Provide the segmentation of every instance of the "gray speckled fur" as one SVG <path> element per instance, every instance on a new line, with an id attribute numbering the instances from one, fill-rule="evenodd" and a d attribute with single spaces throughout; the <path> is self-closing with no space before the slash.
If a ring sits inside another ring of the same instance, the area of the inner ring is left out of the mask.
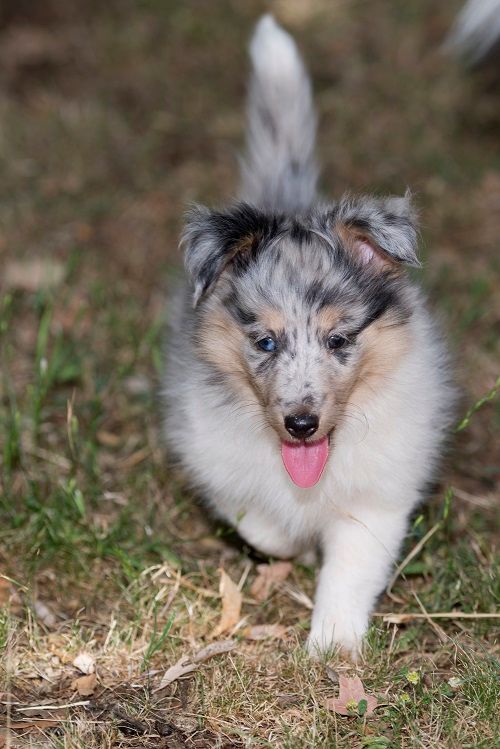
<path id="1" fill-rule="evenodd" d="M 291 557 L 320 546 L 323 558 L 309 640 L 310 651 L 339 644 L 355 657 L 368 624 L 369 614 L 395 560 L 411 513 L 434 473 L 451 417 L 453 397 L 446 352 L 418 288 L 410 282 L 403 265 L 418 265 L 415 218 L 408 195 L 401 198 L 345 197 L 333 204 L 316 198 L 316 170 L 313 152 L 315 121 L 308 79 L 292 39 L 267 16 L 259 22 L 251 47 L 254 71 L 250 90 L 248 152 L 244 162 L 241 200 L 225 210 L 192 209 L 182 237 L 188 280 L 172 303 L 164 391 L 166 407 L 165 434 L 171 456 L 178 459 L 192 485 L 199 490 L 214 512 L 234 525 L 247 541 L 272 556 Z M 308 490 L 296 487 L 285 472 L 280 455 L 281 442 L 288 439 L 282 417 L 297 408 L 314 409 L 320 417 L 317 437 L 331 435 L 330 455 L 319 483 Z M 271 354 L 261 351 L 255 342 L 271 334 L 278 348 Z M 375 362 L 375 386 L 363 381 L 367 361 Z M 341 336 L 345 345 L 338 351 L 327 348 L 330 335 Z M 390 345 L 395 353 L 384 356 L 383 345 Z"/>

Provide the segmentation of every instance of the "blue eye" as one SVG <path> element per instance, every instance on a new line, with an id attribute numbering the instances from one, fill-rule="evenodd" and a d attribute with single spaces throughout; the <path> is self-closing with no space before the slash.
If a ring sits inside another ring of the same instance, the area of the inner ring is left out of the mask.
<path id="1" fill-rule="evenodd" d="M 257 341 L 256 340 L 256 344 L 259 349 L 265 352 L 273 352 L 277 350 L 277 343 L 271 336 L 267 336 Z"/>

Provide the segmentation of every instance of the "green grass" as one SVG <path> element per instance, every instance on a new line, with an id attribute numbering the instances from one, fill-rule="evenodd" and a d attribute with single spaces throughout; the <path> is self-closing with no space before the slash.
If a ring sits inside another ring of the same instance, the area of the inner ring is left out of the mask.
<path id="1" fill-rule="evenodd" d="M 263 4 L 253 0 L 242 8 L 226 1 L 210 8 L 152 0 L 100 7 L 84 19 L 82 10 L 48 12 L 48 30 L 57 38 L 73 34 L 81 56 L 34 69 L 14 68 L 14 81 L 2 101 L 0 251 L 4 264 L 42 256 L 63 266 L 65 279 L 52 289 L 0 288 L 0 679 L 0 690 L 24 705 L 63 704 L 75 699 L 73 658 L 84 649 L 93 653 L 99 682 L 90 706 L 67 711 L 42 738 L 49 747 L 160 746 L 162 725 L 180 745 L 301 748 L 349 746 L 375 749 L 492 748 L 498 740 L 498 619 L 414 620 L 394 626 L 375 616 L 369 634 L 365 661 L 356 668 L 368 692 L 377 694 L 382 704 L 373 718 L 334 716 L 324 705 L 337 692 L 323 664 L 311 662 L 302 648 L 311 613 L 282 588 L 257 607 L 249 594 L 256 568 L 246 549 L 234 544 L 234 534 L 210 521 L 165 465 L 158 400 L 167 287 L 178 273 L 177 237 L 185 204 L 196 198 L 216 203 L 231 195 L 235 180 L 234 150 L 241 142 L 245 39 Z M 425 252 L 424 282 L 455 347 L 464 395 L 453 448 L 442 471 L 442 481 L 414 521 L 402 555 L 437 528 L 379 604 L 379 611 L 493 613 L 498 605 L 498 558 L 495 552 L 498 462 L 494 447 L 499 424 L 496 278 L 498 219 L 492 207 L 500 192 L 500 165 L 489 92 L 435 52 L 456 4 L 378 3 L 376 15 L 367 5 L 318 3 L 277 3 L 275 10 L 298 37 L 312 67 L 321 117 L 320 139 L 324 186 L 337 194 L 344 189 L 399 192 L 411 183 L 421 206 Z M 154 692 L 163 669 L 202 646 L 219 618 L 218 570 L 222 565 L 235 581 L 246 575 L 243 612 L 249 623 L 282 623 L 289 629 L 285 641 L 250 642 L 238 630 L 236 651 L 212 660 L 161 693 Z M 291 586 L 313 597 L 314 571 L 296 564 Z M 6 699 L 0 705 L 0 745 L 7 716 Z M 351 674 L 354 669 L 334 656 L 331 667 Z M 56 619 L 44 618 L 40 601 Z"/>

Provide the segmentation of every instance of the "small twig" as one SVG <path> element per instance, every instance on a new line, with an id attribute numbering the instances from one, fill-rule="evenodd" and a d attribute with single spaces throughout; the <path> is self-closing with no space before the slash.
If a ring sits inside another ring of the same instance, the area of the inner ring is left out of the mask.
<path id="1" fill-rule="evenodd" d="M 486 497 L 476 496 L 471 494 L 462 489 L 458 489 L 454 487 L 453 490 L 454 496 L 461 500 L 468 502 L 473 505 L 479 507 L 486 509 L 492 509 L 494 504 L 493 498 L 490 502 Z"/>
<path id="2" fill-rule="evenodd" d="M 244 569 L 237 586 L 239 591 L 241 592 L 248 576 L 253 567 L 253 566 L 252 562 L 248 561 Z"/>
<path id="3" fill-rule="evenodd" d="M 180 580 L 180 586 L 192 591 L 198 594 L 203 597 L 208 598 L 215 599 L 220 597 L 219 592 L 200 587 L 196 585 L 185 578 L 183 576 Z"/>
<path id="4" fill-rule="evenodd" d="M 118 463 L 121 468 L 130 468 L 136 466 L 144 460 L 150 455 L 151 451 L 150 447 L 143 447 L 126 457 L 119 460 Z"/>
<path id="5" fill-rule="evenodd" d="M 220 598 L 220 592 L 211 590 L 205 588 L 201 588 L 192 583 L 184 577 L 181 577 L 179 583 L 180 587 L 183 587 L 196 593 L 205 598 L 218 599 Z M 261 605 L 252 598 L 243 597 L 243 603 L 250 605 Z"/>
<path id="6" fill-rule="evenodd" d="M 41 459 L 57 466 L 66 472 L 71 470 L 71 462 L 62 456 L 40 447 L 25 447 L 24 452 L 30 455 Z"/>
<path id="7" fill-rule="evenodd" d="M 427 542 L 441 526 L 441 521 L 438 521 L 423 537 L 409 553 L 396 569 L 387 586 L 385 594 L 390 595 L 393 586 L 401 573 L 407 565 L 421 550 Z"/>
<path id="8" fill-rule="evenodd" d="M 402 624 L 413 620 L 422 619 L 446 619 L 450 620 L 461 619 L 477 620 L 486 619 L 500 619 L 500 613 L 469 612 L 453 611 L 448 612 L 422 613 L 418 612 L 398 613 L 375 612 L 373 616 L 382 618 L 384 623 L 395 624 Z"/>
<path id="9" fill-rule="evenodd" d="M 398 629 L 397 625 L 395 624 L 394 623 L 392 630 L 392 634 L 390 643 L 388 651 L 388 656 L 390 657 L 392 653 L 395 640 Z"/>
<path id="10" fill-rule="evenodd" d="M 295 601 L 309 610 L 312 610 L 314 606 L 313 602 L 309 596 L 304 592 L 298 588 L 289 583 L 285 582 L 280 585 L 279 590 L 290 598 Z"/>

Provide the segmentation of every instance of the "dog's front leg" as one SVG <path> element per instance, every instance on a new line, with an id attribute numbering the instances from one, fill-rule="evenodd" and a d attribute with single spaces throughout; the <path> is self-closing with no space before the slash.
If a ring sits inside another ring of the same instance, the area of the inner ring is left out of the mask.
<path id="1" fill-rule="evenodd" d="M 304 545 L 286 534 L 284 530 L 278 527 L 272 519 L 259 513 L 258 511 L 250 510 L 245 513 L 236 526 L 241 537 L 256 549 L 265 555 L 281 559 L 290 559 L 295 557 L 301 553 L 304 549 Z"/>
<path id="2" fill-rule="evenodd" d="M 339 646 L 343 652 L 355 660 L 361 651 L 362 639 L 367 629 L 371 612 L 377 598 L 387 582 L 390 571 L 396 559 L 406 529 L 408 509 L 397 508 L 376 510 L 365 506 L 358 517 L 337 517 L 334 522 L 326 527 L 322 537 L 323 564 L 319 577 L 308 645 L 309 652 L 314 655 Z"/>

